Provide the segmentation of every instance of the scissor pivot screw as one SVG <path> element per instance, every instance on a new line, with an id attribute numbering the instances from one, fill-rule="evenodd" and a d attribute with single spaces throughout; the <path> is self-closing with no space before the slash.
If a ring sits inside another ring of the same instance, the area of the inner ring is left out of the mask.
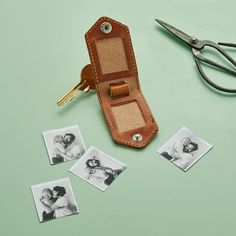
<path id="1" fill-rule="evenodd" d="M 190 43 L 194 45 L 198 43 L 200 41 L 196 38 L 191 38 L 190 41 Z"/>

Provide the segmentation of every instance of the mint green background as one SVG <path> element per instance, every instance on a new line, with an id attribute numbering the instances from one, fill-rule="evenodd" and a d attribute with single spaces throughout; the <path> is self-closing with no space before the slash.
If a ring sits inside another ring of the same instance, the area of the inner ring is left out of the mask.
<path id="1" fill-rule="evenodd" d="M 236 211 L 236 168 L 235 137 L 236 97 L 218 94 L 205 85 L 198 74 L 189 48 L 169 35 L 156 24 L 153 19 L 158 17 L 200 38 L 216 41 L 235 42 L 235 12 L 236 4 L 234 0 L 200 0 L 196 1 L 182 0 L 178 1 L 150 0 L 102 0 L 96 1 L 69 0 L 65 1 L 47 0 L 0 0 L 0 53 L 1 147 L 0 184 L 1 188 L 0 227 L 0 235 L 84 235 L 113 236 L 128 235 L 199 236 L 236 235 L 235 221 Z M 56 106 L 57 99 L 79 81 L 80 70 L 89 60 L 84 38 L 84 34 L 99 17 L 104 15 L 109 16 L 129 26 L 138 66 L 141 86 L 161 130 L 148 147 L 142 150 L 136 150 L 117 145 L 112 140 L 102 113 L 95 93 L 81 95 L 70 104 L 62 108 Z M 102 192 L 73 175 L 67 171 L 74 161 L 55 166 L 50 165 L 41 135 L 43 130 L 63 127 L 79 123 L 87 147 L 93 145 L 127 164 L 127 169 L 106 192 Z M 30 189 L 30 185 L 58 179 L 69 176 L 80 210 L 80 214 L 44 223 L 39 223 Z M 186 173 L 167 161 L 154 151 L 183 126 L 187 126 L 215 147 Z M 224 84 L 236 86 L 235 81 L 224 74 L 207 69 L 209 75 L 221 78 Z M 230 50 L 232 56 L 236 56 L 236 50 Z M 208 55 L 214 57 L 214 53 L 209 50 Z"/>

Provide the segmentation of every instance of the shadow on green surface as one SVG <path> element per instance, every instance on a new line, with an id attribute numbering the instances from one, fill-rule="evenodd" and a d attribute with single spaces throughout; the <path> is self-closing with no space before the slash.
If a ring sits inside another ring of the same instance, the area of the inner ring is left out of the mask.
<path id="1" fill-rule="evenodd" d="M 97 93 L 95 91 L 91 91 L 87 93 L 85 93 L 79 92 L 81 93 L 77 95 L 72 101 L 65 103 L 65 105 L 61 106 L 58 110 L 57 112 L 62 115 L 62 114 L 66 113 L 74 107 L 78 107 L 77 105 L 78 103 L 82 103 L 82 102 L 95 94 Z"/>

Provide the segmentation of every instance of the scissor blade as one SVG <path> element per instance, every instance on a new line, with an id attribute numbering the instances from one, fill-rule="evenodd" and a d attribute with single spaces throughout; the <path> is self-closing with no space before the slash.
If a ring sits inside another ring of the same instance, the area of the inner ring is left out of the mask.
<path id="1" fill-rule="evenodd" d="M 176 28 L 158 19 L 155 19 L 155 21 L 156 21 L 166 29 L 173 34 L 179 38 L 184 41 L 191 46 L 192 46 L 191 41 L 194 37 L 192 37 L 185 33 L 180 30 L 179 30 Z"/>

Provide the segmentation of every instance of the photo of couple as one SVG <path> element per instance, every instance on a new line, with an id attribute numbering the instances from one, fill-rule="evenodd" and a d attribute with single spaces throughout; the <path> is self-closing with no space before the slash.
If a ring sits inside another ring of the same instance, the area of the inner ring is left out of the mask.
<path id="1" fill-rule="evenodd" d="M 60 129 L 52 130 L 43 132 L 43 135 L 44 139 L 47 149 L 51 165 L 52 164 L 56 164 L 76 159 L 78 159 L 84 154 L 86 150 L 80 131 L 78 126 L 76 125 L 77 126 L 72 126 Z"/>
<path id="2" fill-rule="evenodd" d="M 168 141 L 161 147 L 156 151 L 163 156 L 168 160 L 180 168 L 185 171 L 187 170 L 207 152 L 213 147 L 205 141 L 196 136 L 192 131 L 185 127 L 183 127 Z"/>
<path id="3" fill-rule="evenodd" d="M 94 147 L 90 147 L 84 156 L 78 161 L 76 163 L 70 170 L 72 173 L 81 178 L 100 189 L 100 190 L 105 191 L 108 186 L 126 169 L 126 165 L 116 160 L 99 150 Z"/>
<path id="4" fill-rule="evenodd" d="M 32 191 L 39 218 L 40 222 L 58 218 L 78 213 L 78 209 L 68 177 L 67 178 L 59 180 L 31 186 Z"/>

